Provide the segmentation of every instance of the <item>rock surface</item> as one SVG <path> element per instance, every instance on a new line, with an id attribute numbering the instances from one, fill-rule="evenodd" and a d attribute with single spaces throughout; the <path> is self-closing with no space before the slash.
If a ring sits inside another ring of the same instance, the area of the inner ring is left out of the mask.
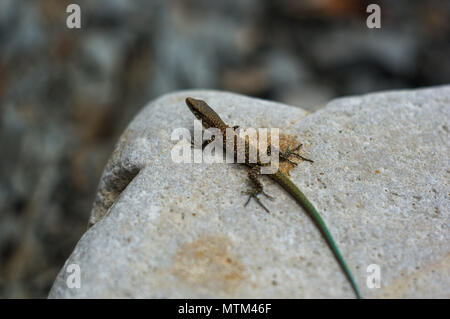
<path id="1" fill-rule="evenodd" d="M 311 220 L 280 187 L 267 178 L 262 179 L 267 192 L 275 197 L 274 201 L 265 201 L 272 213 L 267 213 L 253 202 L 244 208 L 245 197 L 240 193 L 248 187 L 245 167 L 236 165 L 173 163 L 170 150 L 177 142 L 170 139 L 173 129 L 183 127 L 193 130 L 193 117 L 183 102 L 186 96 L 204 99 L 231 125 L 238 124 L 242 127 L 279 127 L 282 133 L 293 135 L 304 144 L 302 154 L 314 160 L 314 164 L 302 162 L 290 172 L 291 178 L 315 205 L 325 220 L 365 297 L 450 297 L 449 166 L 450 86 L 426 89 L 380 93 L 337 99 L 312 114 L 290 106 L 217 91 L 187 91 L 166 95 L 146 106 L 124 132 L 103 174 L 90 220 L 91 227 L 84 235 L 60 272 L 49 294 L 49 298 L 307 298 L 354 297 L 350 286 L 325 242 Z M 66 281 L 70 274 L 66 270 L 69 264 L 79 264 L 81 271 L 81 288 L 68 288 Z M 366 284 L 368 274 L 367 267 L 372 264 L 380 265 L 380 289 L 369 289 Z"/>

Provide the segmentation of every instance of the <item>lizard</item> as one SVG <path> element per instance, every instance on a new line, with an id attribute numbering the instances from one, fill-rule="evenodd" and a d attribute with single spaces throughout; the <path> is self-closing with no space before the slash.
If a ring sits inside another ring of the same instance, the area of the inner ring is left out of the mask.
<path id="1" fill-rule="evenodd" d="M 358 299 L 362 298 L 357 284 L 354 278 L 333 238 L 324 221 L 314 206 L 297 186 L 282 172 L 278 169 L 274 174 L 266 174 L 271 178 L 289 193 L 308 214 L 321 232 L 349 281 Z M 217 128 L 222 134 L 225 148 L 227 135 L 226 133 L 227 129 L 233 129 L 235 142 L 238 137 L 236 130 L 238 126 L 231 127 L 227 125 L 213 109 L 203 100 L 187 97 L 185 101 L 188 107 L 195 117 L 201 121 L 204 128 Z M 254 163 L 249 161 L 248 141 L 245 141 L 245 164 L 251 168 L 248 174 L 249 179 L 253 182 L 254 188 L 246 192 L 249 197 L 244 206 L 246 206 L 253 197 L 268 213 L 269 211 L 263 204 L 257 196 L 261 194 L 272 200 L 273 197 L 264 192 L 263 186 L 259 179 L 260 173 L 260 169 L 263 164 L 258 160 Z M 286 160 L 295 165 L 298 164 L 289 160 L 289 155 L 294 155 L 306 161 L 314 162 L 294 152 L 300 149 L 301 144 L 292 150 L 288 148 L 285 152 L 279 151 L 279 156 L 281 160 Z M 214 135 L 210 140 L 204 142 L 202 146 L 203 147 L 214 140 Z M 270 143 L 267 152 L 269 155 L 271 148 Z M 234 152 L 237 157 L 237 148 L 235 147 Z"/>

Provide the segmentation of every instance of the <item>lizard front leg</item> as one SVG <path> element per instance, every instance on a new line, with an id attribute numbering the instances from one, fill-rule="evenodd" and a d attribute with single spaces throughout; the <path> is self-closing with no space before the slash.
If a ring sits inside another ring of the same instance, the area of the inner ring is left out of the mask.
<path id="1" fill-rule="evenodd" d="M 211 143 L 215 140 L 215 136 L 213 136 L 208 140 L 204 141 L 202 144 L 202 150 L 204 150 L 204 149 L 207 145 Z M 195 147 L 194 139 L 192 137 L 191 143 L 192 147 Z"/>
<path id="2" fill-rule="evenodd" d="M 204 148 L 215 140 L 215 136 L 213 135 L 209 140 L 203 141 L 202 146 L 202 150 L 204 150 Z M 234 131 L 240 128 L 239 127 L 238 125 L 237 125 L 232 127 Z M 194 148 L 195 144 L 194 146 L 194 140 L 192 137 L 191 144 Z"/>
<path id="3" fill-rule="evenodd" d="M 252 198 L 254 198 L 261 207 L 269 213 L 269 211 L 257 196 L 261 193 L 265 196 L 271 200 L 273 200 L 273 197 L 264 192 L 262 183 L 259 181 L 260 171 L 260 167 L 259 165 L 255 165 L 249 170 L 248 175 L 249 178 L 253 183 L 255 187 L 244 192 L 242 193 L 249 195 L 248 199 L 244 206 L 247 206 L 251 199 Z"/>

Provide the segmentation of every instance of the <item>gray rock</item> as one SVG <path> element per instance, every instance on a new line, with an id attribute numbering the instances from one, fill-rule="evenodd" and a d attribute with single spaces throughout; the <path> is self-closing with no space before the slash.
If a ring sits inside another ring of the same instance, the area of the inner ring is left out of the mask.
<path id="1" fill-rule="evenodd" d="M 173 130 L 180 127 L 193 128 L 193 117 L 183 102 L 187 95 L 204 99 L 230 124 L 245 127 L 279 127 L 283 133 L 294 135 L 304 144 L 303 154 L 315 160 L 314 164 L 303 162 L 290 172 L 291 178 L 316 206 L 329 227 L 365 297 L 450 297 L 449 168 L 450 85 L 428 89 L 379 93 L 334 100 L 322 109 L 309 115 L 301 109 L 233 94 L 213 91 L 186 91 L 166 95 L 146 106 L 124 132 L 104 172 L 90 220 L 91 227 L 84 235 L 60 272 L 49 294 L 49 298 L 110 298 L 114 297 L 153 298 L 308 298 L 354 297 L 351 287 L 318 230 L 300 207 L 277 185 L 267 178 L 262 178 L 267 192 L 275 197 L 275 201 L 265 201 L 272 213 L 267 213 L 253 202 L 244 208 L 245 197 L 240 193 L 247 188 L 246 168 L 236 165 L 214 164 L 176 164 L 171 159 L 171 150 L 176 142 L 169 139 Z M 81 288 L 68 288 L 66 281 L 70 274 L 66 271 L 69 264 L 79 264 L 81 271 Z M 368 276 L 367 267 L 372 264 L 380 265 L 380 288 L 369 289 L 366 284 Z"/>

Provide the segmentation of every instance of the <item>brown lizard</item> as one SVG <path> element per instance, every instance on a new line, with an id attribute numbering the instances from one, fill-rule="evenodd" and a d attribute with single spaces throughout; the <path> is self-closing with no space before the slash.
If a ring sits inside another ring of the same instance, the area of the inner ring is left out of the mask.
<path id="1" fill-rule="evenodd" d="M 306 211 L 315 223 L 323 235 L 347 277 L 357 297 L 362 298 L 358 287 L 350 271 L 325 223 L 313 205 L 294 183 L 284 174 L 279 169 L 273 174 L 268 174 L 271 178 L 286 190 Z M 227 134 L 227 129 L 231 129 L 234 131 L 239 127 L 229 127 L 220 117 L 205 101 L 188 97 L 186 103 L 188 107 L 197 119 L 201 120 L 204 128 L 217 128 L 221 133 L 224 141 L 223 145 L 225 149 Z M 263 165 L 259 159 L 254 163 L 250 161 L 249 151 L 250 145 L 245 140 L 245 164 L 251 168 L 248 175 L 255 187 L 245 193 L 250 196 L 245 204 L 245 207 L 253 197 L 268 213 L 268 210 L 259 199 L 257 195 L 262 194 L 271 200 L 273 198 L 264 191 L 263 186 L 259 180 L 260 170 Z M 287 149 L 285 152 L 279 151 L 280 160 L 286 160 L 294 164 L 297 164 L 289 160 L 290 155 L 294 155 L 304 160 L 312 162 L 312 161 L 294 152 L 300 149 L 301 144 L 292 150 Z M 234 146 L 234 155 L 237 159 L 237 144 L 236 142 L 239 137 L 237 133 L 232 134 Z M 270 155 L 273 149 L 269 144 L 266 153 Z M 214 135 L 212 139 L 203 144 L 203 147 L 214 140 Z"/>

